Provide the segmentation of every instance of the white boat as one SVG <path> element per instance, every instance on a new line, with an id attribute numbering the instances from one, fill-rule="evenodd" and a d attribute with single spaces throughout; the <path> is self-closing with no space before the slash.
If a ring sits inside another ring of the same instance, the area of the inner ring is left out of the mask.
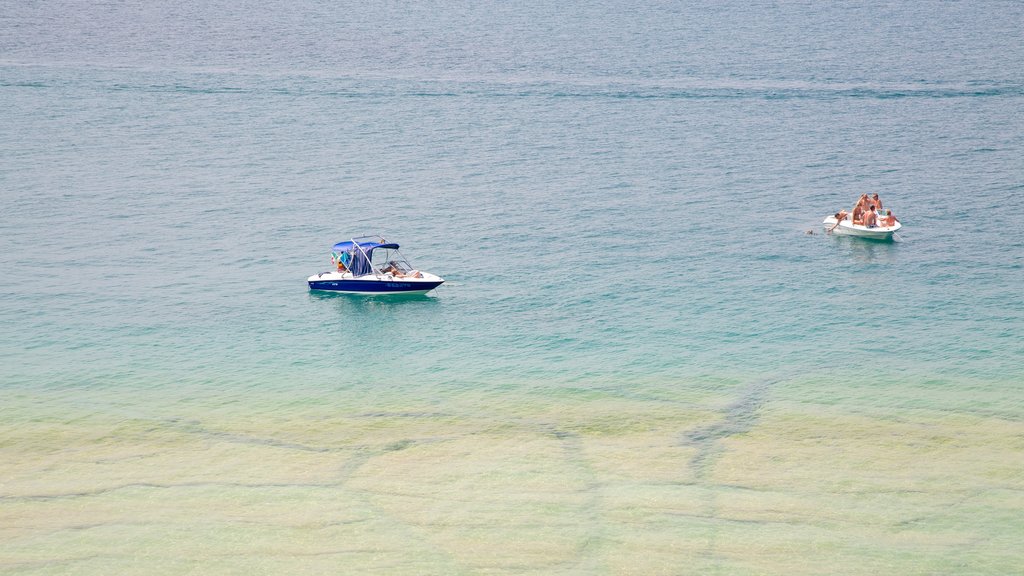
<path id="1" fill-rule="evenodd" d="M 835 215 L 830 215 L 823 220 L 823 225 L 827 232 L 842 235 L 846 235 L 878 240 L 892 240 L 893 234 L 903 227 L 898 221 L 892 226 L 881 226 L 867 227 L 860 224 L 853 224 L 851 218 L 848 214 L 842 221 L 838 221 Z"/>
<path id="2" fill-rule="evenodd" d="M 430 273 L 414 269 L 398 251 L 399 245 L 388 242 L 379 236 L 364 236 L 335 244 L 332 248 L 332 260 L 336 269 L 311 276 L 306 280 L 311 290 L 353 294 L 379 295 L 396 294 L 425 294 L 443 283 L 445 279 Z"/>

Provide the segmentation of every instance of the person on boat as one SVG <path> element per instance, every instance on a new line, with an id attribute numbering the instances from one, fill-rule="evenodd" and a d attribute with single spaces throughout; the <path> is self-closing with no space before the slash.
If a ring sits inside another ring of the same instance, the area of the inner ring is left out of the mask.
<path id="1" fill-rule="evenodd" d="M 350 260 L 350 254 L 347 252 L 343 252 L 335 258 L 333 254 L 331 259 L 335 260 L 338 272 L 346 272 L 348 263 Z"/>
<path id="2" fill-rule="evenodd" d="M 874 193 L 871 198 L 871 202 L 875 207 L 878 212 L 879 212 L 883 209 L 882 202 L 879 197 L 878 193 Z"/>
<path id="3" fill-rule="evenodd" d="M 411 270 L 407 273 L 403 273 L 395 264 L 393 261 L 381 271 L 386 274 L 390 274 L 395 277 L 400 278 L 412 277 L 415 278 L 423 278 L 422 274 L 417 270 Z"/>
<path id="4" fill-rule="evenodd" d="M 832 227 L 827 230 L 827 233 L 830 233 L 836 229 L 847 217 L 849 215 L 846 210 L 841 210 L 833 215 L 836 220 L 836 222 Z"/>
<path id="5" fill-rule="evenodd" d="M 881 220 L 883 226 L 890 227 L 895 226 L 898 221 L 892 213 L 891 209 L 888 209 L 885 216 Z"/>
<path id="6" fill-rule="evenodd" d="M 853 224 L 863 224 L 863 216 L 864 212 L 867 208 L 867 203 L 868 199 L 867 194 L 862 194 L 853 208 L 851 216 L 851 220 Z"/>
<path id="7" fill-rule="evenodd" d="M 876 227 L 878 224 L 878 220 L 874 205 L 869 205 L 868 211 L 864 213 L 863 220 L 863 225 L 868 228 Z"/>

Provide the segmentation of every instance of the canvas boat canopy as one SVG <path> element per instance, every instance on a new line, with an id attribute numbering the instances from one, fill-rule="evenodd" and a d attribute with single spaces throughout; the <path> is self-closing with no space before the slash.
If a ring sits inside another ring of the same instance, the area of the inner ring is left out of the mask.
<path id="1" fill-rule="evenodd" d="M 358 246 L 364 251 L 369 252 L 377 248 L 394 249 L 398 249 L 399 245 L 395 243 L 363 242 L 358 242 Z M 338 253 L 351 251 L 356 243 L 352 241 L 345 241 L 335 244 L 332 248 L 333 251 Z"/>
<path id="2" fill-rule="evenodd" d="M 335 257 L 345 263 L 354 276 L 370 275 L 374 273 L 372 262 L 374 250 L 381 248 L 389 250 L 398 250 L 399 244 L 375 241 L 364 241 L 358 238 L 348 241 L 339 242 L 332 247 L 332 253 Z"/>

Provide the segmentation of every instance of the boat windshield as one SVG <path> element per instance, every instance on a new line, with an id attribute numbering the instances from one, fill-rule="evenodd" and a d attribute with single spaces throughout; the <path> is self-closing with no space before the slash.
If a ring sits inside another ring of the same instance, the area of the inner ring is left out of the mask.
<path id="1" fill-rule="evenodd" d="M 388 261 L 384 268 L 387 269 L 392 268 L 401 274 L 406 274 L 412 272 L 413 269 L 409 263 L 404 260 L 400 259 L 393 259 Z"/>

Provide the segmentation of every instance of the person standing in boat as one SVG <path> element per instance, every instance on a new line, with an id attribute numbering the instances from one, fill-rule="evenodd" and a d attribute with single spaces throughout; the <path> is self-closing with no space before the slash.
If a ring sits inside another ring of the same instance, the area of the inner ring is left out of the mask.
<path id="1" fill-rule="evenodd" d="M 882 202 L 879 197 L 879 193 L 874 193 L 871 198 L 871 201 L 875 208 L 880 214 L 883 207 Z"/>

